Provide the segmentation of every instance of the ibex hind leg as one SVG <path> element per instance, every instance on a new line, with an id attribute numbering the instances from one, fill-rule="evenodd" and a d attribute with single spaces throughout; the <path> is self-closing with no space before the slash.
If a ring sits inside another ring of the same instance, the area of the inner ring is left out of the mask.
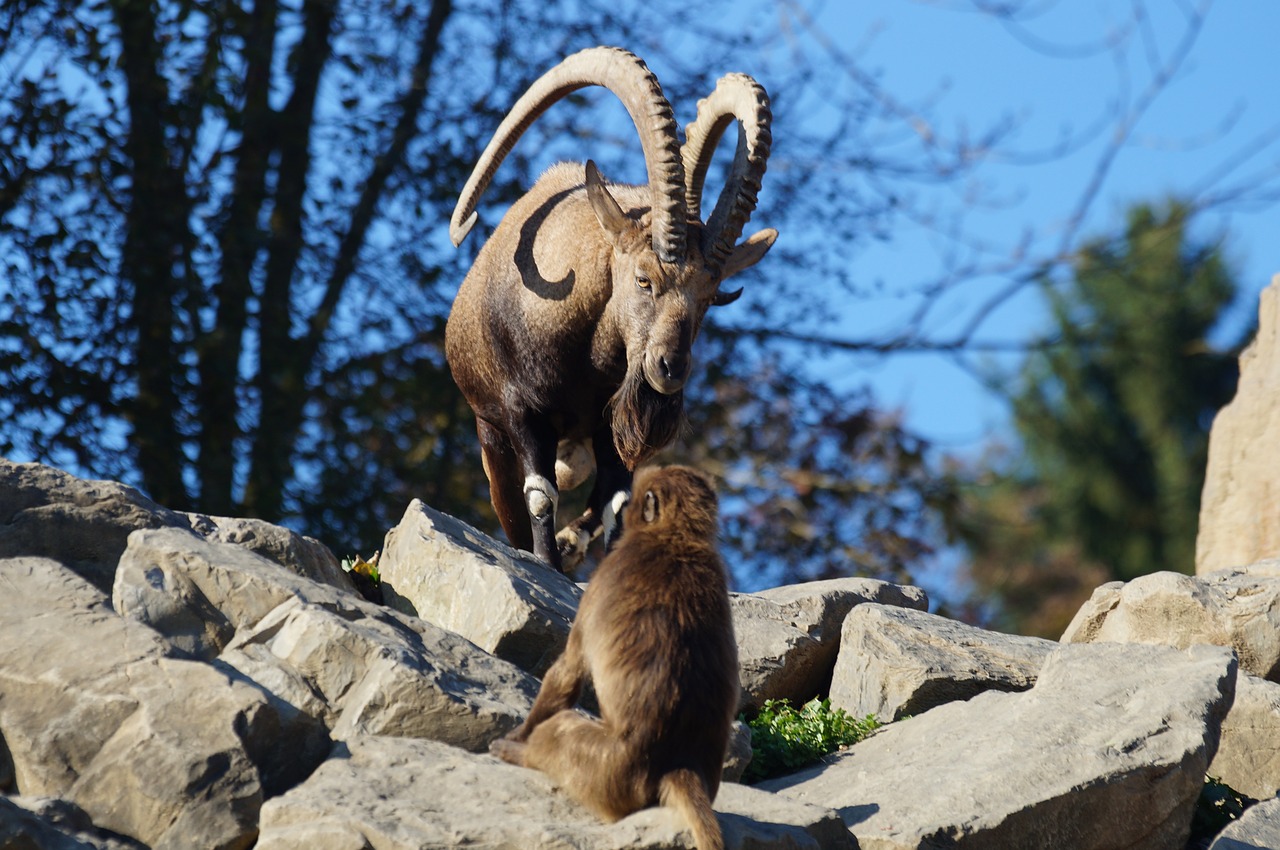
<path id="1" fill-rule="evenodd" d="M 630 494 L 632 474 L 620 458 L 613 444 L 612 435 L 608 429 L 601 429 L 592 440 L 596 453 L 596 477 L 586 511 L 558 533 L 557 539 L 564 571 L 568 572 L 578 567 L 583 561 L 591 542 L 603 534 L 606 552 L 620 534 L 620 513 Z"/>
<path id="2" fill-rule="evenodd" d="M 502 427 L 477 418 L 477 429 L 480 441 L 484 468 L 490 482 L 491 501 L 510 543 L 517 548 L 532 552 L 540 560 L 557 570 L 561 569 L 560 556 L 555 544 L 554 526 L 559 493 L 554 483 L 555 441 L 543 422 L 526 422 Z"/>
<path id="3" fill-rule="evenodd" d="M 523 755 L 525 765 L 542 771 L 551 777 L 572 796 L 607 821 L 614 821 L 657 802 L 657 794 L 645 794 L 641 768 L 618 739 L 611 734 L 601 721 L 572 709 L 557 713 L 530 733 Z"/>
<path id="4" fill-rule="evenodd" d="M 533 536 L 523 493 L 523 479 L 514 450 L 505 433 L 499 427 L 477 418 L 477 432 L 482 452 L 483 468 L 489 480 L 491 501 L 498 519 L 511 545 L 517 548 L 532 552 Z"/>

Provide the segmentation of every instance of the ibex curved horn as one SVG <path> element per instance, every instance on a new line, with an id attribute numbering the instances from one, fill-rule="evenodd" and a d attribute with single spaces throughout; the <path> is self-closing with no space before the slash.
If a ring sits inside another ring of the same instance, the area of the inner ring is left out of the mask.
<path id="1" fill-rule="evenodd" d="M 549 107 L 572 92 L 594 84 L 611 90 L 623 103 L 638 129 L 652 195 L 652 242 L 655 253 L 665 262 L 684 261 L 686 236 L 685 181 L 674 114 L 656 78 L 641 59 L 625 49 L 598 47 L 574 53 L 534 82 L 508 113 L 479 159 L 461 193 L 450 222 L 450 238 L 455 246 L 460 244 L 476 221 L 475 207 L 502 161 L 526 129 Z"/>
<path id="2" fill-rule="evenodd" d="M 705 251 L 708 260 L 717 270 L 733 249 L 756 205 L 771 146 L 771 113 L 767 93 L 751 76 L 734 73 L 722 77 L 711 94 L 698 102 L 697 117 L 685 130 L 686 140 L 681 152 L 686 180 L 685 204 L 689 215 L 700 218 L 701 198 L 706 174 L 716 147 L 730 123 L 736 120 L 740 127 L 735 158 L 721 194 L 708 221 Z"/>

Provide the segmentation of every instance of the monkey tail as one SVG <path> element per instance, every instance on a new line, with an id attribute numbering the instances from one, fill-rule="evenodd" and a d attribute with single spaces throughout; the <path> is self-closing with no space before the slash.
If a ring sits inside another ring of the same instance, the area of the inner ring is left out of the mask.
<path id="1" fill-rule="evenodd" d="M 661 804 L 678 810 L 691 827 L 697 850 L 723 850 L 724 846 L 722 832 L 701 777 L 690 769 L 682 768 L 666 773 L 659 782 L 659 796 Z"/>

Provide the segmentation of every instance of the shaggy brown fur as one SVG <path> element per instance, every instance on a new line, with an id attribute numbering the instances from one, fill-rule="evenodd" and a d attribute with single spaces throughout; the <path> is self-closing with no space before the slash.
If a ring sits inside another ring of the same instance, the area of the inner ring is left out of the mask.
<path id="1" fill-rule="evenodd" d="M 629 368 L 623 382 L 609 402 L 610 419 L 615 450 L 628 468 L 634 468 L 673 442 L 685 422 L 683 390 L 670 394 L 659 393 L 648 384 L 638 365 Z"/>
<path id="2" fill-rule="evenodd" d="M 642 470 L 635 480 L 634 497 L 624 511 L 622 537 L 594 574 L 583 597 L 563 655 L 548 672 L 527 720 L 507 737 L 491 744 L 491 751 L 508 762 L 542 770 L 605 819 L 614 820 L 655 804 L 673 806 L 690 824 L 699 850 L 721 850 L 724 840 L 710 803 L 717 793 L 738 691 L 737 659 L 724 568 L 716 547 L 717 501 L 707 477 L 685 466 Z M 574 708 L 588 676 L 594 684 L 602 717 L 598 720 Z"/>

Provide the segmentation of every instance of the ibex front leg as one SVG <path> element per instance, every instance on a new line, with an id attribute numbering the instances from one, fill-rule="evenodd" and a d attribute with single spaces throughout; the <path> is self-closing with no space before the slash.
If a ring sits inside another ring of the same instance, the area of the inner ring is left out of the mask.
<path id="1" fill-rule="evenodd" d="M 569 572 L 582 563 L 592 540 L 603 531 L 605 539 L 606 551 L 620 532 L 620 513 L 630 494 L 632 474 L 618 455 L 613 443 L 612 431 L 604 425 L 593 437 L 596 466 L 596 477 L 585 512 L 562 529 L 556 538 L 565 572 Z"/>

